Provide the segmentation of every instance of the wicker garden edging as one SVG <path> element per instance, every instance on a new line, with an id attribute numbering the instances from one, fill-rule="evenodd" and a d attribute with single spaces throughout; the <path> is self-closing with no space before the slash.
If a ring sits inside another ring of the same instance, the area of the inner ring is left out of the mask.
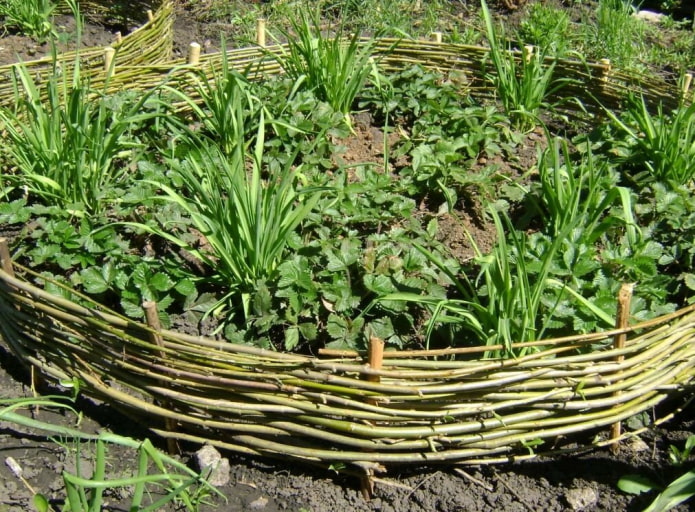
<path id="1" fill-rule="evenodd" d="M 22 279 L 0 270 L 0 331 L 4 340 L 20 358 L 56 380 L 80 379 L 86 392 L 126 411 L 161 436 L 211 444 L 250 455 L 289 457 L 327 465 L 339 462 L 368 471 L 380 470 L 387 464 L 450 462 L 476 463 L 499 462 L 528 457 L 527 443 L 608 426 L 653 407 L 667 398 L 691 390 L 695 373 L 695 306 L 622 330 L 544 341 L 545 350 L 522 357 L 502 360 L 456 360 L 431 353 L 386 353 L 382 369 L 371 369 L 362 357 L 319 358 L 271 351 L 154 329 L 94 305 L 89 307 L 52 295 Z M 613 348 L 613 336 L 628 333 L 624 348 Z M 590 344 L 595 350 L 579 356 L 575 349 Z M 38 278 L 30 271 L 17 267 L 25 278 Z"/>
<path id="2" fill-rule="evenodd" d="M 9 255 L 0 253 L 0 335 L 18 357 L 55 380 L 81 380 L 83 391 L 125 411 L 163 437 L 210 444 L 249 455 L 285 457 L 323 465 L 342 463 L 365 474 L 384 470 L 388 464 L 453 463 L 490 463 L 533 457 L 544 450 L 528 451 L 536 441 L 607 427 L 653 407 L 668 398 L 691 391 L 695 374 L 695 306 L 637 325 L 613 331 L 532 343 L 543 350 L 515 359 L 466 360 L 453 358 L 453 351 L 385 352 L 382 368 L 371 367 L 363 354 L 348 354 L 332 357 L 312 357 L 274 352 L 156 329 L 109 311 L 66 288 L 73 301 L 54 295 L 30 283 L 44 280 L 26 268 L 11 265 Z M 203 55 L 199 60 L 170 61 L 172 13 L 170 2 L 165 2 L 148 25 L 121 41 L 113 64 L 105 70 L 102 50 L 79 52 L 80 64 L 90 69 L 90 80 L 110 91 L 153 87 L 165 80 L 179 80 L 184 84 L 193 76 L 206 76 L 223 61 L 220 54 Z M 614 72 L 608 63 L 558 62 L 557 75 L 575 80 L 570 91 L 584 106 L 565 105 L 567 114 L 581 119 L 601 111 L 600 105 L 616 106 L 630 90 L 674 108 L 689 92 L 653 79 Z M 462 71 L 470 93 L 491 96 L 492 88 L 480 70 L 487 49 L 434 42 L 379 40 L 373 50 L 383 68 L 396 69 L 412 64 Z M 261 78 L 281 71 L 267 53 L 281 50 L 277 47 L 234 49 L 226 53 L 231 66 Z M 0 105 L 11 100 L 12 66 L 0 69 Z M 76 54 L 65 54 L 58 60 L 67 67 L 75 62 Z M 625 435 L 602 439 L 597 444 L 615 443 Z M 614 347 L 614 337 L 626 337 L 623 348 Z M 44 63 L 34 65 L 44 73 L 54 69 Z M 591 352 L 579 355 L 577 349 L 591 344 Z"/>
<path id="3" fill-rule="evenodd" d="M 37 82 L 57 71 L 69 77 L 72 73 L 76 62 L 79 62 L 80 76 L 96 88 L 103 87 L 109 75 L 107 71 L 111 68 L 116 69 L 124 64 L 143 66 L 166 62 L 170 60 L 172 55 L 174 10 L 171 1 L 166 0 L 155 13 L 150 13 L 149 21 L 137 29 L 116 41 L 108 48 L 85 48 L 35 60 L 0 66 L 0 107 L 10 107 L 15 100 L 15 87 L 14 78 L 18 64 L 25 67 Z"/>

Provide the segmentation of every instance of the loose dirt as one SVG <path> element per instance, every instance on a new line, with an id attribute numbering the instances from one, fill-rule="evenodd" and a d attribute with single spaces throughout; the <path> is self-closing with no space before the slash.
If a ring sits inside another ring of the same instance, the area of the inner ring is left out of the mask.
<path id="1" fill-rule="evenodd" d="M 665 484 L 689 468 L 676 468 L 668 462 L 669 445 L 682 447 L 689 435 L 695 434 L 695 414 L 691 407 L 671 422 L 651 430 L 632 442 L 622 444 L 616 455 L 605 449 L 582 454 L 538 459 L 529 462 L 488 466 L 395 467 L 376 481 L 374 497 L 367 502 L 361 494 L 359 480 L 320 469 L 280 461 L 248 459 L 231 453 L 223 453 L 231 460 L 230 482 L 218 489 L 227 497 L 226 501 L 214 498 L 200 510 L 237 511 L 383 511 L 441 512 L 538 511 L 639 511 L 648 504 L 654 495 L 631 496 L 621 493 L 616 486 L 618 479 L 627 474 L 639 474 Z M 61 475 L 63 471 L 76 472 L 75 444 L 65 439 L 47 439 L 44 432 L 0 421 L 0 457 L 3 463 L 10 456 L 22 467 L 27 486 L 15 476 L 4 463 L 0 465 L 0 512 L 18 512 L 31 509 L 32 488 L 50 497 L 55 509 L 61 509 L 64 493 Z M 461 210 L 445 215 L 440 219 L 441 238 L 457 251 L 457 258 L 465 259 L 473 254 L 466 231 L 472 233 L 481 249 L 489 248 L 495 241 L 490 226 Z M 76 407 L 85 413 L 79 428 L 88 433 L 105 430 L 139 439 L 147 437 L 149 433 L 107 405 L 81 398 Z M 0 346 L 0 398 L 33 397 L 30 374 L 7 349 Z M 357 122 L 355 136 L 346 142 L 345 162 L 379 161 L 384 134 L 366 123 Z M 49 47 L 19 36 L 7 35 L 0 39 L 0 64 L 38 57 L 51 52 Z M 176 23 L 176 55 L 182 55 L 191 41 L 201 42 L 208 51 L 214 50 L 208 31 L 182 10 Z M 117 23 L 104 24 L 93 18 L 87 20 L 82 43 L 86 46 L 106 45 L 115 38 L 115 31 L 129 28 Z M 109 462 L 108 473 L 111 478 L 131 475 L 135 470 L 136 452 L 117 446 L 108 449 Z M 109 490 L 103 510 L 126 510 L 130 503 L 132 488 Z M 57 425 L 75 426 L 75 416 L 42 409 L 24 413 Z M 534 141 L 530 140 L 514 161 L 496 163 L 522 171 L 530 166 L 535 154 Z M 82 473 L 89 475 L 93 466 L 93 446 L 85 446 L 79 459 Z M 74 31 L 74 21 L 65 15 L 58 20 L 66 32 Z M 188 462 L 198 446 L 183 446 L 182 459 Z M 39 387 L 39 393 L 55 393 L 54 389 Z M 672 403 L 665 409 L 670 410 L 682 404 Z M 586 436 L 576 440 L 581 443 L 592 439 Z M 553 443 L 549 442 L 541 448 L 549 449 Z M 676 510 L 690 510 L 686 504 Z"/>

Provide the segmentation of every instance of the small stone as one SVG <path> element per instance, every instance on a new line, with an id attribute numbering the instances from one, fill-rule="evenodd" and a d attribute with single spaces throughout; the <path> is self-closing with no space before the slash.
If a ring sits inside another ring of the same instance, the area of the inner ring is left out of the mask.
<path id="1" fill-rule="evenodd" d="M 631 452 L 636 453 L 644 452 L 650 449 L 649 445 L 643 440 L 636 436 L 628 439 L 625 445 Z"/>
<path id="2" fill-rule="evenodd" d="M 598 502 L 598 495 L 595 489 L 588 487 L 583 487 L 579 488 L 573 488 L 568 490 L 565 494 L 565 499 L 572 510 L 577 511 L 588 509 L 593 509 L 595 504 Z"/>
<path id="3" fill-rule="evenodd" d="M 260 496 L 260 497 L 250 503 L 249 504 L 249 508 L 255 510 L 259 510 L 265 508 L 267 505 L 269 500 L 265 497 L 264 496 Z"/>
<path id="4" fill-rule="evenodd" d="M 641 10 L 634 14 L 635 18 L 641 19 L 648 22 L 658 24 L 662 22 L 667 16 L 664 14 L 647 10 Z"/>
<path id="5" fill-rule="evenodd" d="M 220 453 L 213 447 L 209 445 L 205 445 L 195 453 L 195 458 L 198 467 L 203 475 L 207 477 L 207 482 L 216 487 L 224 486 L 230 482 L 230 466 L 228 458 L 222 458 Z"/>

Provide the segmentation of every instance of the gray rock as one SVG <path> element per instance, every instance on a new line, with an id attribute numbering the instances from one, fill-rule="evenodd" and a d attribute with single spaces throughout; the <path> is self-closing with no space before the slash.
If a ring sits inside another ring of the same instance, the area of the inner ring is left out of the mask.
<path id="1" fill-rule="evenodd" d="M 205 445 L 195 453 L 195 459 L 198 467 L 202 474 L 207 477 L 207 482 L 216 487 L 220 487 L 226 485 L 230 480 L 230 466 L 228 458 L 222 458 L 220 453 L 216 449 L 210 445 Z"/>
<path id="2" fill-rule="evenodd" d="M 581 487 L 579 488 L 573 488 L 568 490 L 565 494 L 565 498 L 571 509 L 575 511 L 588 510 L 592 510 L 598 501 L 598 494 L 596 490 L 590 487 Z"/>
<path id="3" fill-rule="evenodd" d="M 641 19 L 648 22 L 656 24 L 660 24 L 667 16 L 664 14 L 651 11 L 647 10 L 641 10 L 634 14 L 635 18 Z"/>

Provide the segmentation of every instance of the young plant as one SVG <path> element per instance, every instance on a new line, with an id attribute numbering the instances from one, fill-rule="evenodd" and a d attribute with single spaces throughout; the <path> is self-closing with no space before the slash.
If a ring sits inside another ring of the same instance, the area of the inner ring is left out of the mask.
<path id="1" fill-rule="evenodd" d="M 571 40 L 571 26 L 569 16 L 565 10 L 560 9 L 540 3 L 531 3 L 529 7 L 528 17 L 520 23 L 518 31 L 519 37 L 524 43 L 534 45 L 540 48 L 542 54 L 548 54 L 562 56 L 568 51 Z"/>
<path id="2" fill-rule="evenodd" d="M 586 21 L 582 26 L 586 29 L 585 40 L 585 54 L 596 59 L 605 58 L 609 59 L 615 64 L 622 67 L 631 68 L 640 67 L 638 58 L 644 47 L 644 23 L 634 16 L 635 8 L 630 1 L 622 0 L 599 0 L 596 11 L 596 21 Z"/>
<path id="3" fill-rule="evenodd" d="M 84 83 L 80 76 L 79 65 L 76 61 L 72 79 L 61 75 L 56 68 L 43 85 L 35 83 L 29 69 L 24 66 L 17 66 L 15 94 L 17 105 L 15 110 L 0 108 L 0 124 L 5 132 L 6 152 L 13 171 L 5 175 L 8 184 L 3 192 L 7 194 L 11 188 L 20 189 L 30 196 L 38 196 L 46 202 L 74 210 L 76 214 L 91 214 L 100 212 L 114 195 L 114 187 L 128 179 L 130 174 L 129 167 L 119 160 L 132 157 L 132 151 L 142 147 L 133 133 L 156 114 L 144 112 L 144 107 L 151 94 L 143 93 L 135 102 L 127 96 L 108 97 Z"/>
<path id="4" fill-rule="evenodd" d="M 224 155 L 219 148 L 190 134 L 182 136 L 188 139 L 188 152 L 180 159 L 173 157 L 169 161 L 174 171 L 173 180 L 181 185 L 176 189 L 165 183 L 155 184 L 165 193 L 160 199 L 177 204 L 189 215 L 194 228 L 200 232 L 200 244 L 209 246 L 209 251 L 198 249 L 161 227 L 155 228 L 141 224 L 135 225 L 163 237 L 172 243 L 186 250 L 213 269 L 213 279 L 228 291 L 219 304 L 231 304 L 240 296 L 245 316 L 249 314 L 252 296 L 258 282 L 269 279 L 286 256 L 285 250 L 289 239 L 320 199 L 320 190 L 308 187 L 298 191 L 296 187 L 296 179 L 301 170 L 294 166 L 297 153 L 290 157 L 283 168 L 276 172 L 263 166 L 265 120 L 261 111 L 252 155 L 248 155 L 242 131 L 238 132 L 239 138 L 230 155 Z M 235 98 L 236 126 L 244 125 L 244 109 L 238 94 Z"/>
<path id="5" fill-rule="evenodd" d="M 76 428 L 57 425 L 31 418 L 15 411 L 40 407 L 62 409 L 78 414 L 72 406 L 64 402 L 60 396 L 43 397 L 1 400 L 0 420 L 43 431 L 52 437 L 71 440 L 75 447 L 77 474 L 63 472 L 65 499 L 64 511 L 77 512 L 100 512 L 104 503 L 103 497 L 106 491 L 129 486 L 133 491 L 129 510 L 157 510 L 172 503 L 191 512 L 197 511 L 207 496 L 212 494 L 223 495 L 205 480 L 205 476 L 190 469 L 180 462 L 156 449 L 149 440 L 140 441 L 110 433 L 87 434 Z M 120 446 L 137 452 L 137 464 L 133 476 L 107 475 L 108 447 Z M 7 464 L 11 470 L 28 488 L 33 495 L 33 502 L 37 512 L 50 512 L 54 510 L 46 496 L 36 490 L 23 478 L 21 465 L 13 459 Z M 82 465 L 81 448 L 84 443 L 96 443 L 93 475 L 81 475 L 79 469 Z M 77 387 L 73 381 L 70 386 Z M 154 496 L 155 491 L 160 497 Z"/>
<path id="6" fill-rule="evenodd" d="M 618 481 L 618 487 L 624 492 L 631 494 L 638 494 L 651 491 L 660 491 L 659 495 L 642 512 L 665 512 L 690 499 L 695 493 L 695 470 L 691 470 L 670 483 L 665 488 L 645 476 L 639 475 L 625 475 Z M 695 436 L 690 436 L 686 442 L 686 446 L 682 452 L 676 447 L 670 446 L 672 453 L 676 452 L 677 458 L 672 461 L 678 465 L 683 462 L 683 455 L 686 460 L 695 444 Z"/>
<path id="7" fill-rule="evenodd" d="M 527 199 L 538 202 L 545 221 L 546 230 L 550 235 L 555 237 L 572 229 L 581 229 L 586 235 L 582 242 L 591 245 L 610 227 L 610 222 L 602 223 L 604 214 L 621 197 L 624 204 L 629 198 L 629 190 L 623 187 L 617 187 L 609 169 L 594 158 L 590 150 L 583 154 L 580 161 L 575 162 L 569 150 L 568 142 L 563 139 L 555 138 L 547 149 L 539 155 L 538 162 L 539 187 L 538 192 L 527 195 Z"/>
<path id="8" fill-rule="evenodd" d="M 253 94 L 251 85 L 245 76 L 231 68 L 227 58 L 226 46 L 223 41 L 221 68 L 217 69 L 211 65 L 211 76 L 201 70 L 195 70 L 186 77 L 192 81 L 192 94 L 185 92 L 181 87 L 166 85 L 161 88 L 170 93 L 174 98 L 182 100 L 187 107 L 202 125 L 202 133 L 215 141 L 224 155 L 232 155 L 236 145 L 257 130 L 258 111 L 261 107 L 261 103 Z M 243 109 L 246 114 L 240 118 L 237 114 L 237 109 Z M 171 116 L 171 120 L 177 119 Z"/>
<path id="9" fill-rule="evenodd" d="M 285 31 L 281 34 L 287 41 L 287 51 L 282 46 L 280 53 L 268 53 L 277 61 L 288 76 L 314 92 L 319 100 L 327 102 L 335 110 L 344 114 L 347 125 L 351 126 L 350 114 L 355 98 L 363 88 L 369 76 L 377 71 L 372 55 L 373 41 L 363 42 L 356 31 L 347 38 L 344 33 L 343 26 L 331 27 L 336 33 L 331 36 L 325 35 L 323 31 L 318 17 L 302 10 L 292 25 L 293 32 Z"/>
<path id="10" fill-rule="evenodd" d="M 52 22 L 52 16 L 56 8 L 56 4 L 49 0 L 0 0 L 0 16 L 5 27 L 16 30 L 21 33 L 39 40 L 43 40 L 56 31 Z"/>
<path id="11" fill-rule="evenodd" d="M 490 57 L 494 71 L 486 75 L 495 85 L 498 97 L 502 103 L 507 113 L 513 120 L 518 129 L 531 130 L 537 123 L 537 115 L 539 110 L 545 103 L 547 98 L 566 85 L 567 80 L 558 80 L 554 78 L 555 63 L 545 64 L 545 54 L 533 51 L 532 47 L 526 47 L 519 58 L 510 50 L 502 49 L 487 5 L 484 0 L 481 4 L 488 42 L 490 46 Z"/>
<path id="12" fill-rule="evenodd" d="M 695 176 L 695 104 L 683 105 L 670 115 L 664 113 L 662 105 L 659 105 L 656 116 L 650 113 L 644 98 L 629 97 L 627 114 L 622 119 L 609 110 L 605 110 L 616 126 L 628 137 L 632 146 L 627 149 L 632 153 L 630 159 L 642 163 L 648 172 L 640 172 L 635 178 L 639 181 L 644 178 L 649 178 L 677 185 L 689 185 Z"/>

